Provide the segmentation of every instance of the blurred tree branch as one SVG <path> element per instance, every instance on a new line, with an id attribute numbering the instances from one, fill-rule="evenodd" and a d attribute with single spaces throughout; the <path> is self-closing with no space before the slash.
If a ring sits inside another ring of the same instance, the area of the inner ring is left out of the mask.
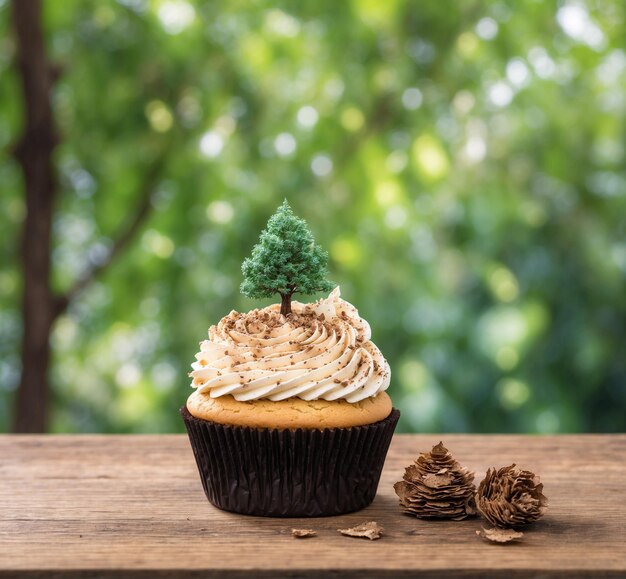
<path id="1" fill-rule="evenodd" d="M 94 281 L 104 273 L 108 268 L 123 252 L 133 240 L 150 214 L 153 198 L 165 164 L 170 151 L 170 147 L 164 147 L 147 169 L 140 184 L 136 195 L 137 199 L 134 211 L 129 219 L 120 226 L 112 239 L 111 249 L 102 261 L 85 269 L 65 293 L 57 297 L 56 304 L 56 315 L 63 313 L 72 301 Z"/>

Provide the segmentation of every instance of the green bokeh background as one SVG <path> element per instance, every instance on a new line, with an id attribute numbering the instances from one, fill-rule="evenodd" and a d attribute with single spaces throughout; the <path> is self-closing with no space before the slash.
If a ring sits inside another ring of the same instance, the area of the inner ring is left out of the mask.
<path id="1" fill-rule="evenodd" d="M 626 51 L 626 4 L 621 0 L 580 3 L 521 1 L 412 2 L 399 0 L 207 2 L 127 0 L 49 2 L 44 3 L 49 54 L 61 67 L 53 104 L 62 139 L 55 155 L 61 193 L 54 225 L 54 286 L 64 290 L 89 261 L 101 259 L 115 230 L 131 211 L 139 183 L 156 155 L 166 156 L 152 212 L 130 249 L 57 322 L 53 337 L 53 405 L 51 427 L 54 432 L 181 432 L 177 410 L 190 391 L 186 372 L 207 327 L 232 310 L 268 304 L 239 295 L 240 267 L 268 218 L 285 196 L 330 254 L 330 276 L 373 327 L 373 338 L 391 363 L 391 396 L 402 412 L 401 432 L 605 432 L 626 430 Z M 0 0 L 0 231 L 0 429 L 8 430 L 19 369 L 19 231 L 24 211 L 21 173 L 8 151 L 22 127 L 22 106 L 6 0 Z"/>

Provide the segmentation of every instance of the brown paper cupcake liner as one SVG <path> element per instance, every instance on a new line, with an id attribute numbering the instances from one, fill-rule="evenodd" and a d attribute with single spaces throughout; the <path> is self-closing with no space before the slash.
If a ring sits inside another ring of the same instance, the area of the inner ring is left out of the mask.
<path id="1" fill-rule="evenodd" d="M 280 430 L 224 425 L 193 417 L 185 406 L 180 411 L 188 433 L 205 493 L 209 501 L 218 508 L 242 514 L 279 517 L 312 517 L 338 515 L 355 511 L 368 506 L 374 499 L 385 459 L 400 413 L 395 408 L 386 419 L 369 425 L 346 428 Z"/>

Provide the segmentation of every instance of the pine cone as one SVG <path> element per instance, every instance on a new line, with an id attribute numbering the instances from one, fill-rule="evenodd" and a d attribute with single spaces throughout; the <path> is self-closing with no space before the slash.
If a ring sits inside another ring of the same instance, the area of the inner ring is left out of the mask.
<path id="1" fill-rule="evenodd" d="M 501 468 L 498 470 L 490 468 L 478 488 L 476 501 L 478 512 L 492 524 L 499 527 L 517 527 L 534 522 L 544 514 L 547 506 L 547 498 L 542 494 L 543 486 L 536 475 L 530 471 L 518 470 L 513 463 L 511 466 Z"/>
<path id="2" fill-rule="evenodd" d="M 474 474 L 460 465 L 440 442 L 430 453 L 422 453 L 414 464 L 407 467 L 402 481 L 397 482 L 393 487 L 400 500 L 400 505 L 406 512 L 414 514 L 420 518 L 447 518 L 455 520 L 460 520 L 475 514 L 475 496 Z"/>

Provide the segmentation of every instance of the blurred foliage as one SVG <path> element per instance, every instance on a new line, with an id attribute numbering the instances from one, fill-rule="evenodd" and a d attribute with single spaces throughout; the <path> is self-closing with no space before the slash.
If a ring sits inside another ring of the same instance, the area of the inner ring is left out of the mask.
<path id="1" fill-rule="evenodd" d="M 151 160 L 165 150 L 167 156 L 153 211 L 132 247 L 60 319 L 53 334 L 54 431 L 163 432 L 182 430 L 177 410 L 189 393 L 186 371 L 208 326 L 230 311 L 266 304 L 240 296 L 241 267 L 268 218 L 285 196 L 309 223 L 318 242 L 330 251 L 330 274 L 373 327 L 373 337 L 392 365 L 392 397 L 402 412 L 401 431 L 544 432 L 611 431 L 626 430 L 626 166 L 624 145 L 626 134 L 626 6 L 622 0 L 562 3 L 531 1 L 412 2 L 397 0 L 208 2 L 129 0 L 45 2 L 50 55 L 63 69 L 54 94 L 54 109 L 64 141 L 55 153 L 62 193 L 55 222 L 54 285 L 65 289 L 88 262 L 101 259 L 117 226 L 132 212 L 134 196 Z M 7 151 L 21 129 L 22 107 L 6 0 L 0 0 L 0 170 L 2 243 L 0 247 L 0 428 L 7 429 L 19 367 L 19 230 L 24 211 L 21 174 Z"/>

